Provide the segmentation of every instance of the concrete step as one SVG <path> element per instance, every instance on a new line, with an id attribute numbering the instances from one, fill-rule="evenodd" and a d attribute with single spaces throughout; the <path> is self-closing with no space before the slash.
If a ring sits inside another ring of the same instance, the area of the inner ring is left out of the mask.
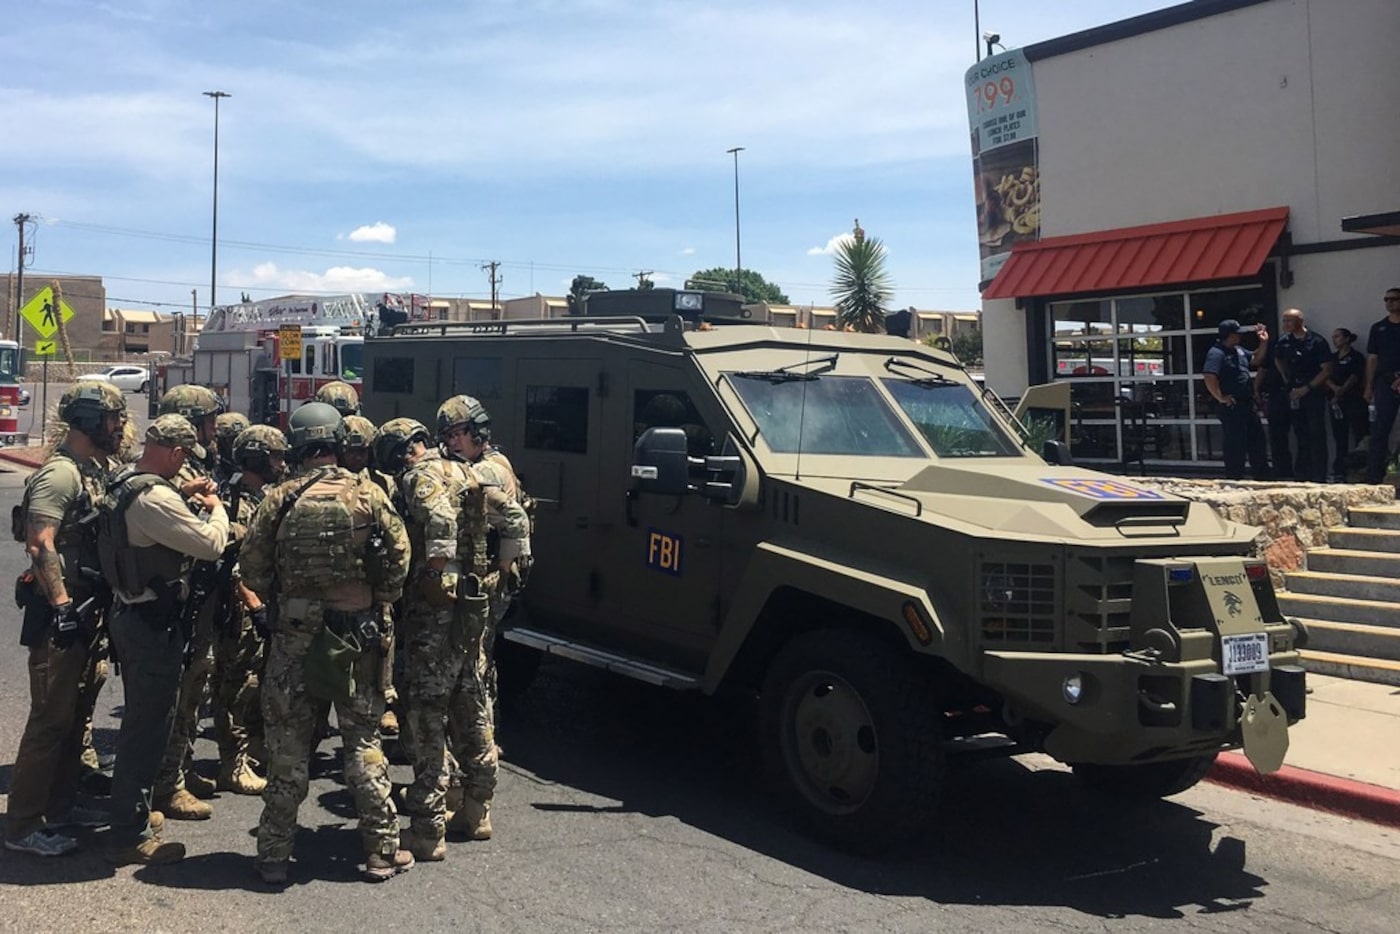
<path id="1" fill-rule="evenodd" d="M 1400 662 L 1384 659 L 1375 659 L 1345 654 L 1308 649 L 1300 652 L 1304 668 L 1310 672 L 1361 681 L 1400 686 Z"/>
<path id="2" fill-rule="evenodd" d="M 1391 553 L 1400 553 L 1400 530 L 1339 527 L 1328 530 L 1328 545 L 1333 548 Z"/>
<path id="3" fill-rule="evenodd" d="M 1400 553 L 1396 554 L 1327 547 L 1308 550 L 1306 557 L 1306 570 L 1316 572 L 1352 574 L 1400 578 Z"/>
<path id="4" fill-rule="evenodd" d="M 1382 659 L 1400 662 L 1400 628 L 1310 619 L 1303 620 L 1309 632 L 1308 650 L 1343 654 L 1374 659 Z"/>
<path id="5" fill-rule="evenodd" d="M 1286 585 L 1288 593 L 1316 595 L 1358 600 L 1400 603 L 1400 580 L 1393 577 L 1331 572 L 1303 571 L 1286 573 Z M 1394 608 L 1400 615 L 1400 605 Z"/>
<path id="6" fill-rule="evenodd" d="M 1298 594 L 1285 591 L 1277 594 L 1280 609 L 1284 615 L 1310 619 L 1356 623 L 1378 626 L 1400 626 L 1400 609 L 1394 602 L 1350 599 L 1308 594 Z"/>
<path id="7" fill-rule="evenodd" d="M 1348 509 L 1348 525 L 1353 528 L 1400 530 L 1400 507 L 1394 506 L 1368 506 Z"/>

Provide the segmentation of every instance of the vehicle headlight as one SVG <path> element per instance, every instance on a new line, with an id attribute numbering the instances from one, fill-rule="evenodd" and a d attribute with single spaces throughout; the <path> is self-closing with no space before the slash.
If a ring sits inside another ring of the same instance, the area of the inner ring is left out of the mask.
<path id="1" fill-rule="evenodd" d="M 1079 703 L 1084 693 L 1084 676 L 1077 672 L 1064 678 L 1062 682 L 1062 694 L 1066 702 L 1072 705 Z"/>

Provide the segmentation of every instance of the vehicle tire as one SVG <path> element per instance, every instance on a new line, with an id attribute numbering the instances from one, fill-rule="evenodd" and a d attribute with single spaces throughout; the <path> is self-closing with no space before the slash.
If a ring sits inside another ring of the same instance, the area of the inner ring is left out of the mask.
<path id="1" fill-rule="evenodd" d="M 137 393 L 140 394 L 147 394 L 149 387 L 149 380 L 143 380 L 138 388 Z"/>
<path id="2" fill-rule="evenodd" d="M 864 854 L 875 854 L 910 840 L 927 825 L 943 786 L 944 760 L 936 691 L 898 647 L 853 630 L 821 630 L 800 635 L 783 647 L 769 667 L 760 697 L 760 727 L 766 766 L 773 783 L 803 829 L 815 837 Z"/>
<path id="3" fill-rule="evenodd" d="M 1072 766 L 1074 774 L 1089 787 L 1117 797 L 1144 800 L 1163 798 L 1184 792 L 1199 783 L 1206 775 L 1215 762 L 1216 753 L 1207 755 L 1135 765 L 1103 765 L 1080 763 Z"/>

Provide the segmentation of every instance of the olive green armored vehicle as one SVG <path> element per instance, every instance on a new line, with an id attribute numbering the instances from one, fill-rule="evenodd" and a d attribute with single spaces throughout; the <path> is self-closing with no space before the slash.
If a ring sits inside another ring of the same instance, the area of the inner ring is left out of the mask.
<path id="1" fill-rule="evenodd" d="M 468 392 L 490 409 L 493 433 L 536 500 L 533 575 L 501 637 L 513 647 L 557 655 L 676 690 L 757 694 L 764 748 L 773 776 L 810 832 L 867 851 L 915 833 L 937 801 L 944 765 L 952 756 L 1039 750 L 1069 765 L 1086 783 L 1118 795 L 1163 797 L 1200 781 L 1220 751 L 1241 746 L 1261 772 L 1281 766 L 1290 725 L 1304 716 L 1305 680 L 1296 651 L 1305 633 L 1281 616 L 1265 563 L 1250 556 L 1255 529 L 1225 521 L 1208 507 L 1073 465 L 1060 442 L 1031 450 L 1025 429 L 948 354 L 898 337 L 773 327 L 750 323 L 734 296 L 661 290 L 595 294 L 571 317 L 549 320 L 404 325 L 366 344 L 366 409 L 377 422 L 402 414 L 431 423 L 441 399 Z"/>

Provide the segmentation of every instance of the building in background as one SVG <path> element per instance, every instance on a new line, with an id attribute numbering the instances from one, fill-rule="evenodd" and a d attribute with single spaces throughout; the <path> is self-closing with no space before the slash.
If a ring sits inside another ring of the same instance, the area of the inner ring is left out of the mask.
<path id="1" fill-rule="evenodd" d="M 988 382 L 1004 394 L 1016 395 L 1028 385 L 1058 379 L 1073 381 L 1075 458 L 1105 464 L 1141 459 L 1163 472 L 1222 460 L 1220 430 L 1201 380 L 1200 367 L 1223 318 L 1262 323 L 1276 336 L 1280 309 L 1300 307 L 1321 334 L 1341 325 L 1363 335 L 1384 312 L 1379 298 L 1400 280 L 1400 240 L 1380 224 L 1344 226 L 1395 208 L 1400 156 L 1395 100 L 1400 99 L 1400 4 L 1393 0 L 1199 0 L 985 59 L 967 73 L 976 178 Z"/>
<path id="2" fill-rule="evenodd" d="M 73 309 L 73 317 L 64 326 L 76 356 L 89 360 L 102 347 L 106 304 L 106 293 L 102 278 L 98 276 L 49 276 L 28 272 L 23 279 L 24 296 L 18 296 L 19 278 L 15 273 L 7 274 L 3 292 L 6 305 L 0 319 L 6 322 L 5 338 L 17 340 L 32 355 L 36 340 L 42 339 L 28 323 L 17 322 L 15 312 L 46 288 L 57 286 L 62 300 Z"/>

